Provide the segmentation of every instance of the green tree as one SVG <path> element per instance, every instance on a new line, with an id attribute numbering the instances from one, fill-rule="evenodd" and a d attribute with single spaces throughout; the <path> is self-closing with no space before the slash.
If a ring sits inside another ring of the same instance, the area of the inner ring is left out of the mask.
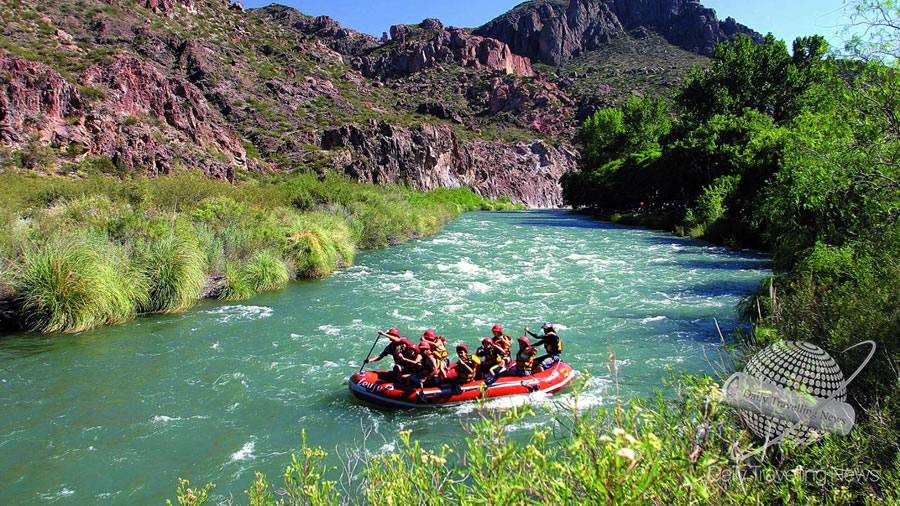
<path id="1" fill-rule="evenodd" d="M 768 34 L 763 44 L 756 44 L 748 37 L 742 36 L 732 43 L 724 43 L 717 46 L 713 60 L 708 69 L 695 69 L 677 93 L 675 101 L 679 112 L 687 126 L 696 126 L 718 114 L 738 115 L 748 108 L 770 116 L 779 124 L 786 124 L 806 107 L 815 102 L 823 91 L 817 86 L 828 75 L 826 57 L 828 49 L 827 42 L 820 36 L 797 38 L 793 45 L 793 55 L 789 54 L 785 43 Z"/>
<path id="2" fill-rule="evenodd" d="M 657 98 L 643 99 L 633 97 L 616 107 L 600 110 L 586 120 L 580 131 L 581 153 L 579 172 L 566 175 L 562 181 L 566 202 L 575 207 L 590 206 L 611 209 L 626 207 L 644 200 L 655 161 L 659 158 L 660 139 L 671 130 L 671 121 L 667 104 Z"/>

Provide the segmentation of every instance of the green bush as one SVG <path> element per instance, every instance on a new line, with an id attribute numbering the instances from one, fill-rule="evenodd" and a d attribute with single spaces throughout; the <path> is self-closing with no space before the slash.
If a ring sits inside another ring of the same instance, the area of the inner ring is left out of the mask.
<path id="1" fill-rule="evenodd" d="M 42 332 L 79 332 L 101 325 L 122 323 L 134 317 L 138 308 L 148 302 L 148 288 L 145 278 L 132 270 L 119 252 L 111 251 L 108 245 L 88 243 L 81 239 L 66 238 L 54 240 L 47 244 L 25 252 L 22 264 L 13 270 L 12 283 L 24 322 L 29 329 Z"/>
<path id="2" fill-rule="evenodd" d="M 141 308 L 141 312 L 157 312 L 168 313 L 182 311 L 193 306 L 197 301 L 205 285 L 205 265 L 204 256 L 195 238 L 186 232 L 174 232 L 166 237 L 149 241 L 138 254 L 139 264 L 149 283 L 149 298 Z"/>
<path id="3" fill-rule="evenodd" d="M 254 292 L 259 293 L 276 290 L 280 289 L 287 285 L 290 276 L 287 267 L 279 256 L 269 251 L 263 251 L 256 254 L 253 258 L 243 265 L 240 271 L 240 275 Z"/>
<path id="4" fill-rule="evenodd" d="M 288 253 L 299 277 L 306 277 L 310 278 L 326 276 L 338 268 L 338 253 L 334 242 L 329 234 L 317 224 L 304 219 L 298 219 L 290 231 Z"/>
<path id="5" fill-rule="evenodd" d="M 226 266 L 224 284 L 221 292 L 218 297 L 223 300 L 236 301 L 246 300 L 252 297 L 255 293 L 250 283 L 243 274 L 242 270 L 234 268 L 230 266 Z"/>

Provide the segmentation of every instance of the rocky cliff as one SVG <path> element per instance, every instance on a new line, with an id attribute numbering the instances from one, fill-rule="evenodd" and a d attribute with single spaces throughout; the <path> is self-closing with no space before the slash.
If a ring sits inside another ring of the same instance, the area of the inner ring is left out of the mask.
<path id="1" fill-rule="evenodd" d="M 199 169 L 210 176 L 236 182 L 254 173 L 291 170 L 341 171 L 363 181 L 404 183 L 419 189 L 465 185 L 488 197 L 508 196 L 532 206 L 561 205 L 560 177 L 577 166 L 573 142 L 579 117 L 631 95 L 668 92 L 690 66 L 704 63 L 702 58 L 628 30 L 649 26 L 672 41 L 703 53 L 716 41 L 747 30 L 731 20 L 720 24 L 712 11 L 685 0 L 586 0 L 529 2 L 473 32 L 428 19 L 416 25 L 395 25 L 380 38 L 347 29 L 327 16 L 311 17 L 281 5 L 249 10 L 227 0 L 82 0 L 76 5 L 63 0 L 7 3 L 0 29 L 0 170 L 17 167 L 62 173 L 98 172 L 160 174 Z M 536 72 L 532 60 L 567 64 L 551 74 Z"/>
<path id="2" fill-rule="evenodd" d="M 184 80 L 165 78 L 151 63 L 124 55 L 115 55 L 109 63 L 95 66 L 84 73 L 77 86 L 43 64 L 8 56 L 0 57 L 0 72 L 5 78 L 0 84 L 0 142 L 13 149 L 29 145 L 65 146 L 65 150 L 75 163 L 92 157 L 103 157 L 120 170 L 139 170 L 155 175 L 172 173 L 182 160 L 190 159 L 209 176 L 233 181 L 236 166 L 260 171 L 260 165 L 248 159 L 236 133 L 226 125 L 219 111 L 211 107 L 196 86 Z"/>
<path id="3" fill-rule="evenodd" d="M 439 20 L 426 20 L 415 29 L 409 26 L 397 25 L 391 27 L 391 44 L 378 54 L 358 56 L 352 62 L 354 68 L 361 71 L 366 77 L 381 78 L 412 74 L 443 63 L 473 68 L 481 68 L 522 76 L 532 76 L 534 73 L 529 59 L 512 53 L 508 45 L 495 39 L 475 36 L 460 28 L 445 29 Z"/>
<path id="4" fill-rule="evenodd" d="M 555 148 L 544 141 L 520 142 L 514 144 L 484 141 L 464 141 L 447 126 L 424 125 L 411 128 L 399 128 L 384 122 L 373 122 L 350 125 L 324 132 L 322 138 L 322 147 L 341 153 L 336 158 L 347 173 L 361 181 L 376 183 L 399 182 L 420 190 L 429 190 L 440 187 L 456 187 L 465 186 L 475 189 L 479 194 L 492 198 L 508 195 L 515 201 L 536 207 L 554 207 L 562 205 L 560 178 L 575 165 L 576 154 L 571 147 Z"/>
<path id="5" fill-rule="evenodd" d="M 622 36 L 628 31 L 640 27 L 648 28 L 657 31 L 673 44 L 699 54 L 712 55 L 716 44 L 742 33 L 761 40 L 760 35 L 730 18 L 720 23 L 713 9 L 705 8 L 696 0 L 571 0 L 567 3 L 558 1 L 527 2 L 475 30 L 476 35 L 498 39 L 508 44 L 515 53 L 552 65 L 561 65 L 575 56 L 600 48 L 614 38 Z"/>

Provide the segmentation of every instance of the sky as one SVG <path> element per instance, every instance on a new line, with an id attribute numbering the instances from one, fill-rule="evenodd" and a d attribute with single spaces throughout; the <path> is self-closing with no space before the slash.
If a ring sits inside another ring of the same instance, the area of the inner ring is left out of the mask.
<path id="1" fill-rule="evenodd" d="M 447 26 L 474 27 L 479 26 L 517 5 L 522 0 L 440 0 L 434 1 L 406 0 L 278 0 L 282 4 L 291 6 L 308 15 L 328 15 L 348 28 L 378 36 L 392 25 L 417 23 L 426 18 L 438 18 Z M 843 0 L 701 0 L 702 4 L 715 9 L 719 18 L 723 20 L 729 16 L 763 34 L 770 32 L 789 44 L 798 36 L 817 34 L 824 35 L 833 45 L 840 45 L 840 37 L 835 36 L 847 19 L 843 14 Z M 246 8 L 267 6 L 271 0 L 242 0 Z"/>

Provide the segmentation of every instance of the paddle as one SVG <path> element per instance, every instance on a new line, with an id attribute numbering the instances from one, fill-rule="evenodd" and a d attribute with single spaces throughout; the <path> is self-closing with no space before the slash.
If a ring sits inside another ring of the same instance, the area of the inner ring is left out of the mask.
<path id="1" fill-rule="evenodd" d="M 373 343 L 371 348 L 359 370 L 360 374 L 362 372 L 376 345 L 381 336 L 381 332 L 379 332 L 379 333 L 376 337 L 375 341 Z"/>

